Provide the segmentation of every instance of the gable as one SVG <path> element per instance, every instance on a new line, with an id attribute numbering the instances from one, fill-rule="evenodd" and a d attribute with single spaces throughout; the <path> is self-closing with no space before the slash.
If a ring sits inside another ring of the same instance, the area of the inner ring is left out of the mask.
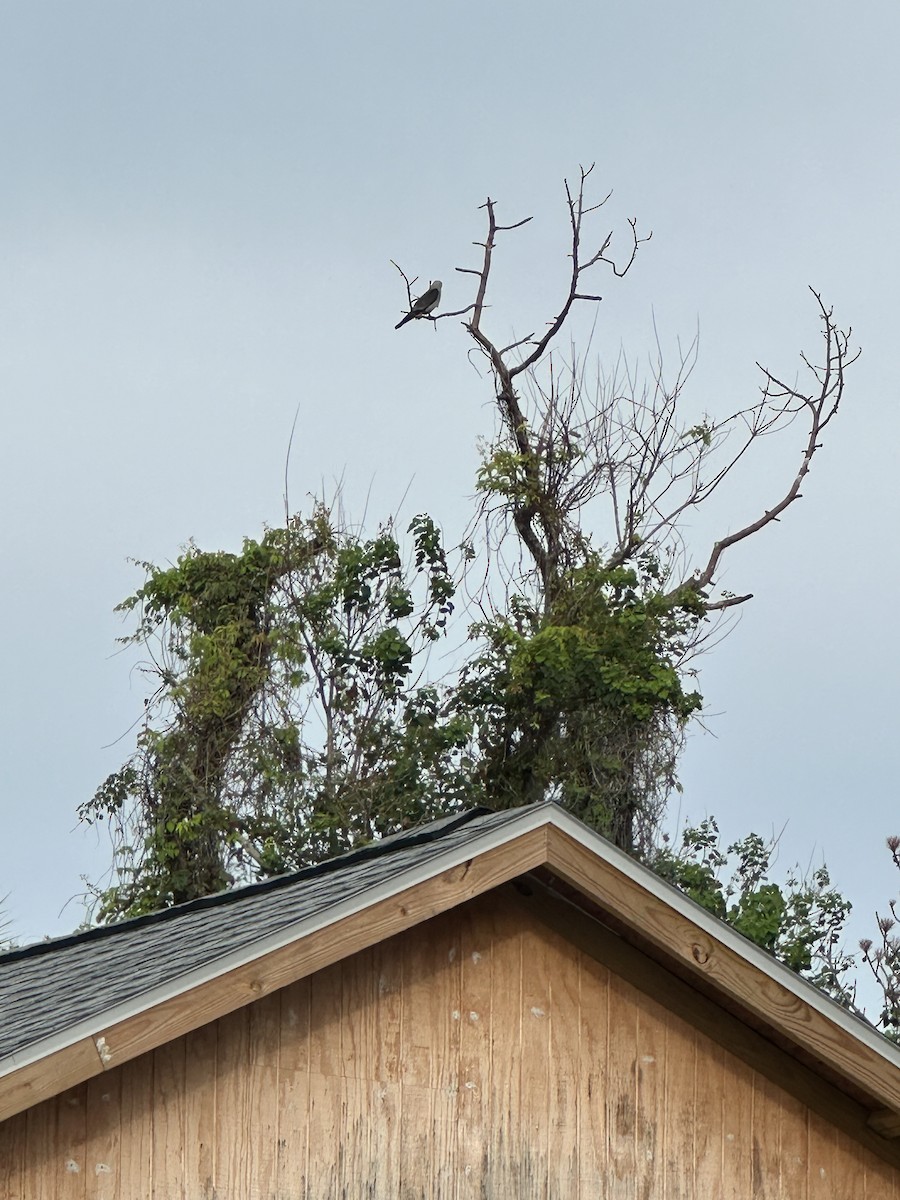
<path id="1" fill-rule="evenodd" d="M 477 810 L 433 823 L 308 870 L 129 922 L 0 956 L 0 1024 L 7 1053 L 0 1052 L 0 1120 L 116 1067 L 400 932 L 509 883 L 570 939 L 653 995 L 663 990 L 669 1007 L 737 1050 L 740 1057 L 774 1079 L 789 1078 L 792 1094 L 892 1163 L 899 1160 L 900 1140 L 900 1051 L 874 1030 L 552 803 L 498 813 Z M 125 989 L 112 1001 L 108 987 Z"/>
<path id="2" fill-rule="evenodd" d="M 494 891 L 370 947 L 110 1071 L 0 1124 L 0 1195 L 62 1197 L 83 1179 L 90 1195 L 241 1198 L 254 1195 L 288 1197 L 428 1196 L 440 1200 L 467 1196 L 566 1197 L 769 1195 L 845 1200 L 847 1196 L 893 1197 L 897 1173 L 852 1136 L 668 1006 L 651 972 L 640 988 L 624 976 L 634 973 L 624 960 L 611 967 L 599 952 L 576 946 L 511 891 Z"/>

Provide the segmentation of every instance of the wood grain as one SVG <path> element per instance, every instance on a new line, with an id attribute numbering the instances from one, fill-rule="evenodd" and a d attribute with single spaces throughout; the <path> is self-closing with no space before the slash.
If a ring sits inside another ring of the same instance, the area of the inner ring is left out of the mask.
<path id="1" fill-rule="evenodd" d="M 484 854 L 357 912 L 217 978 L 197 986 L 134 1017 L 128 1018 L 100 1031 L 111 1056 L 107 1066 L 115 1065 L 247 1004 L 302 977 L 309 975 L 485 892 L 539 865 L 545 859 L 546 829 L 529 832 Z"/>
<path id="2" fill-rule="evenodd" d="M 6 1075 L 0 1079 L 0 1121 L 18 1112 L 22 1112 L 43 1100 L 56 1095 L 70 1087 L 75 1086 L 102 1072 L 104 1067 L 92 1038 L 84 1038 L 65 1048 Z"/>
<path id="3" fill-rule="evenodd" d="M 900 1071 L 876 1051 L 851 1034 L 778 981 L 758 969 L 729 946 L 708 934 L 611 864 L 599 861 L 595 854 L 558 829 L 550 828 L 548 832 L 548 862 L 556 873 L 692 973 L 714 983 L 725 994 L 808 1055 L 816 1056 L 831 1069 L 845 1073 L 886 1107 L 900 1114 Z"/>
<path id="4" fill-rule="evenodd" d="M 56 1200 L 84 1200 L 90 1178 L 90 1193 L 93 1197 L 94 1183 L 91 1173 L 103 1135 L 104 1122 L 97 1110 L 97 1095 L 92 1096 L 90 1127 L 88 1121 L 88 1084 L 83 1084 L 64 1093 L 56 1107 L 56 1150 L 58 1157 L 56 1168 Z M 101 1197 L 110 1196 L 109 1188 L 104 1186 L 105 1180 L 98 1179 Z M 109 1158 L 101 1152 L 101 1160 L 109 1167 Z"/>
<path id="5" fill-rule="evenodd" d="M 117 1200 L 120 1196 L 121 1075 L 117 1074 L 105 1074 L 94 1078 L 85 1085 L 85 1125 L 84 1142 L 86 1146 L 85 1195 L 88 1200 Z"/>
<path id="6" fill-rule="evenodd" d="M 186 1180 L 197 1181 L 208 1192 L 212 1192 L 216 1171 L 216 1123 L 217 1081 L 216 1072 L 219 1026 L 216 1022 L 191 1032 L 185 1039 L 184 1174 Z"/>
<path id="7" fill-rule="evenodd" d="M 152 1168 L 153 1102 L 155 1083 L 155 1067 L 153 1055 L 151 1054 L 122 1066 L 117 1072 L 120 1079 L 120 1149 L 119 1162 L 120 1184 L 120 1200 L 135 1196 L 142 1197 L 152 1193 L 153 1179 Z"/>
<path id="8" fill-rule="evenodd" d="M 185 1192 L 184 1162 L 185 1158 L 185 1112 L 187 1101 L 185 1040 L 180 1038 L 170 1044 L 157 1048 L 153 1053 L 152 1073 L 153 1077 L 151 1149 L 151 1170 L 152 1186 L 150 1194 L 154 1200 L 172 1200 Z"/>
<path id="9" fill-rule="evenodd" d="M 0 1124 L 0 1200 L 247 1200 L 344 1198 L 461 1200 L 500 1195 L 545 1200 L 897 1200 L 898 1170 L 874 1155 L 865 1138 L 897 1151 L 866 1126 L 864 1111 L 851 1120 L 834 1096 L 814 1107 L 797 1094 L 797 1064 L 758 1036 L 736 1035 L 737 1021 L 608 931 L 579 929 L 542 897 L 506 889 L 482 896 L 332 965 Z M 823 1084 L 812 1073 L 800 1089 Z"/>

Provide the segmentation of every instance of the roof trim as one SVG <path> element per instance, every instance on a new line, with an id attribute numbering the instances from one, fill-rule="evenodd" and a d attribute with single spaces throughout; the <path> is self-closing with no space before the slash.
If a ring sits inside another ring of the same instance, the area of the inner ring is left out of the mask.
<path id="1" fill-rule="evenodd" d="M 503 825 L 516 825 L 511 838 L 497 839 L 493 828 L 421 863 L 402 868 L 388 881 L 371 887 L 308 918 L 296 922 L 241 949 L 127 1003 L 107 1009 L 82 1022 L 6 1057 L 0 1064 L 0 1120 L 176 1038 L 291 983 L 539 867 L 547 860 L 546 824 L 535 811 L 525 823 L 514 818 Z"/>
<path id="2" fill-rule="evenodd" d="M 154 988 L 0 1059 L 0 1082 L 9 1073 L 55 1053 L 83 1039 L 152 1009 L 203 984 L 220 978 L 358 912 L 363 911 L 458 866 L 496 846 L 506 844 L 510 838 L 498 838 L 496 830 L 491 830 L 462 846 L 445 852 L 422 864 L 414 865 L 352 897 L 337 901 L 308 917 L 289 924 L 270 934 Z M 527 822 L 516 822 L 516 835 L 541 827 L 546 822 L 535 806 Z"/>
<path id="3" fill-rule="evenodd" d="M 773 1032 L 871 1099 L 886 1132 L 900 1113 L 900 1049 L 713 915 L 551 802 L 510 811 L 509 817 L 458 845 L 398 868 L 391 877 L 126 1002 L 110 1008 L 0 1060 L 0 1119 L 158 1046 L 285 985 L 539 867 L 545 867 L 698 979 L 754 1016 Z"/>
<path id="4" fill-rule="evenodd" d="M 630 880 L 691 923 L 713 940 L 722 944 L 802 1002 L 841 1028 L 849 1036 L 865 1044 L 900 1072 L 900 1047 L 891 1042 L 865 1021 L 849 1011 L 706 909 L 559 807 L 554 805 L 555 811 L 550 823 L 584 848 L 613 866 Z M 691 956 L 689 964 L 697 973 L 709 977 L 710 973 Z M 767 1009 L 760 1003 L 760 1015 L 767 1018 Z"/>
<path id="5" fill-rule="evenodd" d="M 212 894 L 156 911 L 106 925 L 93 927 L 73 933 L 45 939 L 0 953 L 0 963 L 41 956 L 63 947 L 114 937 L 124 929 L 131 929 L 167 922 L 186 913 L 224 906 L 264 892 L 277 891 L 309 878 L 324 877 L 336 871 L 398 851 L 434 842 L 449 832 L 493 811 L 482 805 L 403 832 L 392 834 L 324 861 L 298 870 Z"/>

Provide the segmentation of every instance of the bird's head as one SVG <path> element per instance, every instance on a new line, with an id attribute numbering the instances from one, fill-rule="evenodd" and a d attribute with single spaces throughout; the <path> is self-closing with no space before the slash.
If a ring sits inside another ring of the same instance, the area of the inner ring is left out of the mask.
<path id="1" fill-rule="evenodd" d="M 442 286 L 442 282 L 439 280 L 433 280 L 430 285 L 430 287 L 439 291 L 441 290 Z"/>

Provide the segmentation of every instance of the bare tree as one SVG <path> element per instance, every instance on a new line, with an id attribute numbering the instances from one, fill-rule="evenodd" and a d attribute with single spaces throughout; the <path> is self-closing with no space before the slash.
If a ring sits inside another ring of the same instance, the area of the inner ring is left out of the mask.
<path id="1" fill-rule="evenodd" d="M 640 385 L 624 358 L 611 377 L 600 377 L 592 389 L 586 383 L 583 358 L 561 365 L 552 355 L 577 302 L 598 303 L 603 297 L 586 288 L 585 275 L 606 268 L 616 279 L 626 276 L 651 234 L 639 235 L 636 219 L 629 219 L 626 251 L 619 261 L 612 256 L 613 232 L 607 232 L 596 251 L 584 253 L 585 219 L 603 208 L 610 196 L 588 206 L 584 193 L 594 166 L 581 169 L 575 186 L 565 183 L 570 232 L 570 276 L 560 307 L 539 336 L 533 333 L 501 347 L 484 329 L 487 299 L 498 235 L 524 226 L 531 217 L 506 225 L 498 224 L 494 200 L 486 199 L 487 227 L 481 268 L 456 267 L 477 280 L 475 300 L 466 309 L 437 315 L 434 320 L 470 314 L 466 329 L 491 367 L 507 446 L 512 444 L 519 456 L 520 494 L 512 505 L 512 521 L 540 576 L 546 605 L 551 606 L 560 575 L 583 544 L 581 515 L 590 502 L 604 495 L 609 503 L 607 566 L 625 563 L 642 548 L 670 546 L 686 513 L 709 500 L 755 442 L 802 416 L 807 426 L 799 467 L 789 485 L 758 517 L 713 543 L 702 566 L 674 581 L 673 590 L 687 586 L 703 597 L 707 613 L 741 604 L 752 595 L 713 594 L 724 553 L 778 519 L 795 500 L 843 395 L 846 369 L 859 357 L 818 292 L 811 288 L 822 326 L 821 362 L 800 355 L 810 377 L 808 389 L 789 383 L 758 363 L 764 379 L 756 402 L 720 418 L 688 424 L 679 413 L 682 394 L 696 360 L 696 339 L 682 356 L 672 380 L 666 381 L 660 350 L 649 380 Z M 546 381 L 537 373 L 546 366 Z"/>
<path id="2" fill-rule="evenodd" d="M 610 198 L 591 204 L 585 196 L 593 165 L 564 185 L 570 234 L 568 280 L 557 309 L 541 329 L 505 343 L 488 331 L 489 298 L 499 237 L 522 227 L 531 217 L 501 225 L 492 197 L 483 206 L 487 221 L 480 266 L 455 268 L 475 281 L 474 300 L 463 309 L 430 316 L 434 322 L 459 316 L 493 378 L 501 428 L 485 452 L 479 480 L 488 555 L 501 559 L 511 540 L 521 551 L 506 574 L 507 595 L 524 590 L 534 601 L 528 633 L 571 646 L 575 631 L 591 630 L 594 638 L 577 649 L 582 662 L 597 649 L 597 672 L 610 666 L 609 618 L 630 604 L 640 606 L 654 659 L 633 670 L 627 686 L 635 689 L 659 668 L 681 670 L 711 632 L 707 617 L 750 600 L 717 586 L 725 552 L 777 520 L 795 500 L 842 398 L 846 371 L 857 355 L 818 292 L 813 292 L 823 330 L 820 362 L 801 356 L 810 383 L 804 388 L 765 368 L 759 396 L 749 405 L 723 417 L 688 420 L 682 396 L 696 360 L 697 340 L 682 353 L 673 376 L 667 376 L 660 347 L 643 382 L 622 354 L 611 371 L 588 377 L 587 356 L 559 350 L 576 306 L 602 301 L 592 280 L 602 271 L 621 280 L 652 235 L 640 233 L 636 219 L 629 219 L 623 253 L 614 255 L 612 230 L 590 243 L 587 226 Z M 554 703 L 543 699 L 553 690 L 544 671 L 531 697 L 502 719 L 503 732 L 484 759 L 492 790 L 511 804 L 555 794 L 629 848 L 646 837 L 675 781 L 674 768 L 687 715 L 700 699 L 672 688 L 631 707 L 600 685 Z M 742 527 L 715 540 L 697 559 L 688 549 L 682 529 L 688 514 L 710 500 L 758 441 L 800 419 L 806 424 L 799 465 L 793 477 Z M 524 693 L 523 646 L 513 651 L 501 637 L 509 693 Z"/>

